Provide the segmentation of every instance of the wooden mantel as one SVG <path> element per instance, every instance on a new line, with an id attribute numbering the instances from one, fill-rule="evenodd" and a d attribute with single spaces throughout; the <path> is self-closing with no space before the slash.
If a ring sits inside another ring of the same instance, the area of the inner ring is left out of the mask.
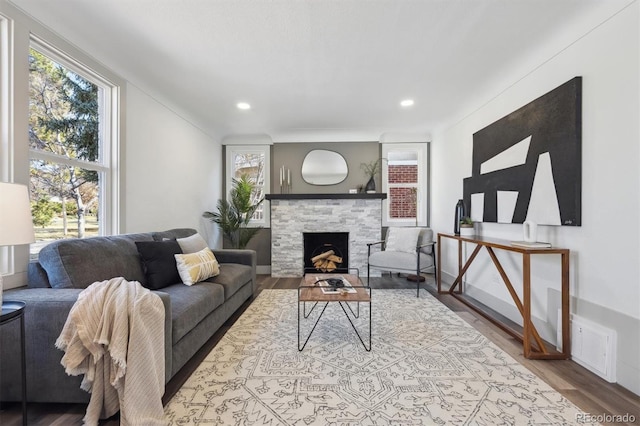
<path id="1" fill-rule="evenodd" d="M 265 200 L 285 200 L 308 199 L 382 199 L 387 199 L 387 193 L 358 193 L 354 194 L 346 193 L 316 193 L 312 194 L 306 193 L 302 193 L 298 194 L 265 194 Z"/>

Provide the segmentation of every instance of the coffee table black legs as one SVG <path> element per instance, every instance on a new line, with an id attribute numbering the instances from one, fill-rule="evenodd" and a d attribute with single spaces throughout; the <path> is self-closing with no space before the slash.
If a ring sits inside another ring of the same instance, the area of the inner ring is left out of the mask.
<path id="1" fill-rule="evenodd" d="M 298 351 L 302 351 L 308 342 L 323 314 L 327 307 L 330 302 L 326 302 L 320 314 L 314 324 L 309 334 L 304 342 L 302 346 L 300 346 L 301 337 L 300 316 L 300 301 L 298 304 Z M 309 313 L 310 314 L 319 302 L 316 302 Z M 305 315 L 304 319 L 308 318 L 308 315 Z M 302 302 L 305 306 L 306 302 Z M 304 307 L 305 311 L 306 311 L 306 306 Z"/>
<path id="2" fill-rule="evenodd" d="M 364 340 L 350 316 L 358 319 L 360 316 L 360 302 L 356 302 L 356 313 L 348 302 L 338 301 L 338 302 L 355 333 L 366 351 L 371 351 L 372 343 L 372 312 L 371 305 L 369 302 L 369 328 L 368 345 Z M 306 311 L 306 303 L 312 303 L 310 302 L 298 302 L 298 350 L 301 351 L 305 348 L 330 302 L 325 302 L 319 315 L 301 346 L 302 338 L 301 333 L 301 313 L 300 304 L 304 305 L 302 314 L 304 319 L 307 319 L 311 313 L 320 302 L 313 302 L 314 304 L 309 312 Z"/>
<path id="3" fill-rule="evenodd" d="M 371 351 L 372 334 L 371 311 L 371 305 L 369 308 L 369 343 L 368 347 L 367 347 L 351 318 L 345 308 L 343 302 L 339 302 L 342 309 L 363 346 L 366 351 Z M 357 309 L 358 311 L 358 317 L 354 313 L 355 319 L 359 317 L 359 301 Z M 353 311 L 347 302 L 347 306 L 353 314 Z"/>

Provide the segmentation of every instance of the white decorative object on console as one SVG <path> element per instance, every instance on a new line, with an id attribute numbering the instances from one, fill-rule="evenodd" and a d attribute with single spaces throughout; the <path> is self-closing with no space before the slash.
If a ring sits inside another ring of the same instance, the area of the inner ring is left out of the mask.
<path id="1" fill-rule="evenodd" d="M 33 243 L 35 240 L 29 198 L 28 186 L 17 184 L 0 182 L 0 246 L 12 246 Z M 1 306 L 3 289 L 2 276 L 0 272 L 0 304 Z"/>
<path id="2" fill-rule="evenodd" d="M 523 240 L 526 242 L 532 243 L 537 241 L 537 225 L 535 222 L 529 221 L 525 221 L 523 224 Z"/>
<path id="3" fill-rule="evenodd" d="M 466 237 L 475 236 L 476 234 L 475 225 L 471 225 L 471 226 L 466 225 L 460 227 L 460 236 Z"/>

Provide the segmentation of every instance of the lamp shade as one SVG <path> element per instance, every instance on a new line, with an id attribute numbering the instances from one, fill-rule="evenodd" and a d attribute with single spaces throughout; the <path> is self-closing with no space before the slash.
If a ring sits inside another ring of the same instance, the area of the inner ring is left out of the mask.
<path id="1" fill-rule="evenodd" d="M 26 244 L 31 243 L 35 241 L 30 204 L 28 186 L 17 184 L 0 182 L 0 246 L 8 246 Z"/>

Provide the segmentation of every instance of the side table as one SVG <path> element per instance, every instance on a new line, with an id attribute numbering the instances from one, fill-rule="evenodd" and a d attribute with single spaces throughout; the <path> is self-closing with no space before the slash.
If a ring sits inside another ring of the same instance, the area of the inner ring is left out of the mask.
<path id="1" fill-rule="evenodd" d="M 18 319 L 20 320 L 20 333 L 21 355 L 21 367 L 22 389 L 22 424 L 27 426 L 27 407 L 26 384 L 26 372 L 25 349 L 25 336 L 24 317 L 25 303 L 18 301 L 6 301 L 2 301 L 0 319 L 0 326 Z"/>

